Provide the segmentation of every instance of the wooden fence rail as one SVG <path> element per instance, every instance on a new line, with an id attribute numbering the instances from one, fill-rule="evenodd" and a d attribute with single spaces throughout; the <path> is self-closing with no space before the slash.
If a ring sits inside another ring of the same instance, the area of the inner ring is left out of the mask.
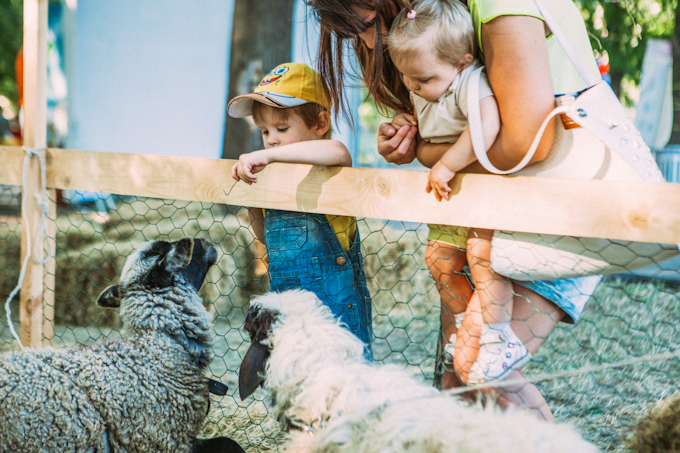
<path id="1" fill-rule="evenodd" d="M 272 164 L 263 171 L 257 184 L 235 183 L 229 173 L 234 160 L 228 160 L 124 154 L 55 149 L 47 149 L 47 188 L 95 191 L 125 195 L 211 202 L 235 205 L 406 221 L 457 225 L 525 232 L 663 243 L 680 243 L 680 185 L 620 182 L 583 181 L 473 174 L 458 174 L 453 182 L 453 195 L 451 201 L 437 202 L 433 195 L 424 192 L 428 172 L 383 169 L 324 167 L 296 164 Z M 3 165 L 0 169 L 0 184 L 20 185 L 25 154 L 20 147 L 0 147 Z"/>

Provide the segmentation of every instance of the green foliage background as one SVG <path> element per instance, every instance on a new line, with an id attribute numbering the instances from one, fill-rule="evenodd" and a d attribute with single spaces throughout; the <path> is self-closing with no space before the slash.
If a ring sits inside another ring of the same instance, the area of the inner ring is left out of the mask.
<path id="1" fill-rule="evenodd" d="M 628 103 L 632 102 L 621 88 L 626 83 L 639 84 L 645 48 L 648 38 L 671 39 L 673 34 L 674 21 L 678 0 L 575 0 L 576 4 L 580 7 L 588 29 L 591 33 L 591 41 L 594 49 L 602 55 L 606 53 L 609 58 L 613 89 Z M 23 0 L 0 0 L 0 95 L 5 96 L 16 105 L 17 97 L 15 81 L 14 65 L 16 54 L 22 43 Z"/>
<path id="2" fill-rule="evenodd" d="M 627 81 L 639 85 L 644 54 L 648 39 L 672 39 L 678 0 L 577 0 L 591 37 L 592 47 L 601 55 L 606 52 L 609 58 L 612 87 L 617 94 L 622 95 L 624 102 L 631 103 L 622 87 Z"/>
<path id="3" fill-rule="evenodd" d="M 15 79 L 15 61 L 17 53 L 22 44 L 23 38 L 23 0 L 0 0 L 0 95 L 8 98 L 15 106 L 17 102 L 17 95 Z"/>

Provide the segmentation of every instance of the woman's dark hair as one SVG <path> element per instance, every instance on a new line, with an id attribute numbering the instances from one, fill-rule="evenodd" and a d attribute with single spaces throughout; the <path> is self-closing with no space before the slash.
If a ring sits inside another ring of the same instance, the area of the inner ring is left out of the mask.
<path id="1" fill-rule="evenodd" d="M 312 8 L 320 26 L 320 43 L 318 57 L 318 71 L 328 87 L 327 95 L 332 101 L 336 118 L 341 112 L 351 120 L 343 95 L 344 81 L 346 70 L 343 64 L 343 59 L 346 41 L 350 41 L 354 49 L 360 65 L 361 77 L 380 112 L 386 114 L 390 110 L 398 112 L 411 112 L 412 108 L 408 91 L 402 81 L 399 73 L 391 59 L 384 43 L 383 26 L 389 30 L 395 17 L 404 6 L 403 0 L 307 0 L 307 5 Z M 354 8 L 376 11 L 375 25 L 376 35 L 374 49 L 369 49 L 358 35 L 364 32 L 367 27 Z"/>

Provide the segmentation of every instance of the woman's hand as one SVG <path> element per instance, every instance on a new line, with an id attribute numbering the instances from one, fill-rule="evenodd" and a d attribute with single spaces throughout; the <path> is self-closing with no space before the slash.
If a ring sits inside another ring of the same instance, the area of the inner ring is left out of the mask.
<path id="1" fill-rule="evenodd" d="M 456 173 L 452 171 L 448 168 L 440 161 L 432 167 L 428 176 L 428 181 L 426 187 L 426 192 L 429 193 L 434 192 L 434 195 L 438 202 L 442 200 L 442 199 L 449 200 L 449 195 L 451 191 L 450 182 L 454 177 Z"/>
<path id="2" fill-rule="evenodd" d="M 382 123 L 379 128 L 378 135 L 378 151 L 388 162 L 398 164 L 398 165 L 411 163 L 416 158 L 416 144 L 417 124 L 413 116 L 405 113 L 401 113 L 394 118 L 392 123 Z"/>
<path id="3" fill-rule="evenodd" d="M 254 151 L 254 152 L 243 154 L 239 157 L 239 161 L 232 166 L 232 177 L 237 181 L 243 181 L 250 185 L 257 182 L 257 178 L 256 173 L 260 172 L 270 163 L 264 152 Z"/>

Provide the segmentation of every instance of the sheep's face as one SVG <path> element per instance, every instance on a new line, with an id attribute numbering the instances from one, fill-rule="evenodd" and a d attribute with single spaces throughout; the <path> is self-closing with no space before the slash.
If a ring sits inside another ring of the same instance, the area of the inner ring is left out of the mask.
<path id="1" fill-rule="evenodd" d="M 308 358 L 297 360 L 294 355 L 286 353 L 288 345 L 292 343 L 298 346 L 304 343 L 312 348 L 325 348 L 327 344 L 332 344 L 340 356 L 344 357 L 348 354 L 359 356 L 363 354 L 363 344 L 347 329 L 339 327 L 339 321 L 314 293 L 306 290 L 288 290 L 279 293 L 271 292 L 254 298 L 246 315 L 245 328 L 251 339 L 251 344 L 242 362 L 239 372 L 239 393 L 242 400 L 254 392 L 258 386 L 263 385 L 268 362 L 274 361 L 281 367 L 281 360 L 289 361 L 287 370 L 300 365 L 303 369 Z M 282 348 L 283 353 L 277 355 L 274 346 Z M 331 357 L 330 349 L 324 349 L 324 355 Z"/>
<path id="2" fill-rule="evenodd" d="M 350 357 L 363 360 L 364 344 L 341 323 L 313 292 L 302 290 L 287 290 L 279 293 L 271 292 L 254 298 L 248 311 L 244 327 L 251 339 L 251 344 L 242 362 L 239 372 L 239 395 L 244 400 L 261 385 L 265 384 L 275 394 L 280 385 L 287 386 L 282 376 L 296 375 L 298 369 L 305 374 L 321 362 L 338 363 Z M 271 366 L 277 371 L 270 374 Z"/>
<path id="3" fill-rule="evenodd" d="M 119 285 L 109 287 L 99 296 L 98 305 L 108 307 L 119 307 L 126 288 L 131 285 L 139 285 L 151 289 L 160 289 L 172 286 L 179 281 L 189 284 L 198 292 L 209 269 L 217 260 L 217 252 L 211 243 L 202 239 L 185 238 L 176 242 L 152 241 L 141 244 L 127 259 L 122 272 Z"/>

